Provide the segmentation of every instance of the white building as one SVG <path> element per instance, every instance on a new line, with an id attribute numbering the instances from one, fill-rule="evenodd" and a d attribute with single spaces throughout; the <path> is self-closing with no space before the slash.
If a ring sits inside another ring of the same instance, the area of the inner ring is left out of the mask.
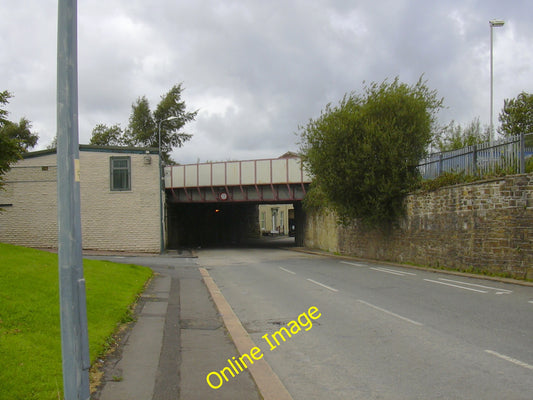
<path id="1" fill-rule="evenodd" d="M 80 181 L 82 240 L 82 249 L 147 252 L 159 252 L 161 233 L 159 174 L 159 157 L 157 149 L 111 147 L 80 145 Z M 57 159 L 55 149 L 27 153 L 4 177 L 6 190 L 0 190 L 0 238 L 0 242 L 31 247 L 50 248 L 58 248 L 57 209 Z"/>

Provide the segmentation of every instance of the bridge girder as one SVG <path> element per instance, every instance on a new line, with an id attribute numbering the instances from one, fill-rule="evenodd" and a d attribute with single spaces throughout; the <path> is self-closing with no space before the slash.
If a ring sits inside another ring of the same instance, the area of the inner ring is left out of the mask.
<path id="1" fill-rule="evenodd" d="M 229 186 L 223 187 L 191 187 L 173 188 L 167 189 L 167 201 L 171 203 L 216 203 L 247 202 L 264 203 L 283 202 L 285 203 L 299 201 L 303 200 L 308 189 L 308 184 L 301 183 L 299 184 L 285 184 Z"/>

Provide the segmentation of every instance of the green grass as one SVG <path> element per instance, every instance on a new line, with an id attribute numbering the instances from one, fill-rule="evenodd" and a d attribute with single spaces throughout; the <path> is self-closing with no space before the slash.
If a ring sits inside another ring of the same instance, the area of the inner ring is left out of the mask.
<path id="1" fill-rule="evenodd" d="M 62 363 L 61 354 L 58 275 L 58 259 L 56 254 L 0 243 L 0 400 L 62 399 Z M 88 324 L 89 328 L 89 345 L 91 362 L 104 353 L 110 342 L 110 338 L 120 323 L 128 320 L 131 316 L 130 306 L 135 300 L 152 274 L 151 270 L 145 267 L 92 260 L 84 260 L 84 274 L 86 281 Z"/>

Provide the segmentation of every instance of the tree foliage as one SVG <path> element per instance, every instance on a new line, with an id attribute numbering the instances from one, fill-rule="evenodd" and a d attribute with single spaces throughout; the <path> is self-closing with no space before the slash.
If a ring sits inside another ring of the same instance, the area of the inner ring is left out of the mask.
<path id="1" fill-rule="evenodd" d="M 504 99 L 504 106 L 499 116 L 500 125 L 499 132 L 506 136 L 533 133 L 533 94 L 529 94 L 525 92 L 521 92 L 515 99 Z"/>
<path id="2" fill-rule="evenodd" d="M 3 108 L 5 104 L 8 104 L 9 100 L 12 96 L 10 92 L 6 91 L 2 91 L 4 92 L 0 92 L 0 127 L 1 127 L 6 123 L 9 121 L 6 118 L 8 114 L 8 111 Z"/>
<path id="3" fill-rule="evenodd" d="M 306 206 L 329 206 L 345 222 L 356 219 L 373 226 L 387 226 L 404 213 L 403 200 L 419 178 L 416 166 L 432 140 L 437 111 L 442 107 L 442 99 L 438 99 L 436 92 L 429 89 L 422 77 L 414 86 L 401 83 L 397 77 L 392 83 L 386 80 L 380 84 L 375 83 L 365 86 L 362 94 L 349 93 L 335 106 L 328 104 L 317 119 L 311 119 L 305 126 L 300 127 L 301 149 L 305 163 L 315 178 Z M 316 204 L 313 199 L 318 200 L 321 204 Z"/>
<path id="4" fill-rule="evenodd" d="M 165 164 L 173 163 L 169 155 L 173 148 L 180 147 L 193 136 L 182 131 L 185 124 L 195 119 L 197 112 L 187 112 L 185 103 L 181 98 L 182 84 L 174 85 L 165 95 L 164 94 L 155 110 L 151 111 L 149 102 L 145 96 L 140 97 L 132 104 L 132 108 L 127 129 L 123 130 L 118 124 L 109 127 L 103 124 L 97 125 L 93 130 L 90 143 L 100 145 L 121 145 L 151 147 L 159 147 L 159 127 L 161 131 L 161 143 L 162 159 Z"/>
<path id="5" fill-rule="evenodd" d="M 456 124 L 454 120 L 447 126 L 443 130 L 440 136 L 436 138 L 436 146 L 440 152 L 456 150 L 469 146 L 482 143 L 490 140 L 490 132 L 487 126 L 484 130 L 482 127 L 479 118 L 476 118 L 465 127 L 463 128 L 460 124 Z"/>
<path id="6" fill-rule="evenodd" d="M 36 145 L 38 140 L 38 135 L 31 131 L 31 122 L 25 118 L 21 118 L 19 123 L 10 122 L 7 118 L 9 113 L 4 107 L 8 104 L 12 94 L 6 90 L 0 93 L 0 189 L 3 185 L 3 181 L 2 177 L 11 167 L 11 165 L 21 158 L 23 154 Z"/>
<path id="7" fill-rule="evenodd" d="M 92 136 L 90 140 L 90 144 L 94 145 L 111 146 L 121 146 L 125 144 L 123 135 L 123 131 L 119 124 L 116 124 L 110 127 L 109 127 L 104 124 L 99 124 L 92 130 Z"/>
<path id="8" fill-rule="evenodd" d="M 146 97 L 142 97 L 137 99 L 133 105 L 132 103 L 132 108 L 125 140 L 133 145 L 143 145 L 149 147 L 158 147 L 158 139 L 157 124 L 154 118 L 153 118 L 149 103 Z"/>

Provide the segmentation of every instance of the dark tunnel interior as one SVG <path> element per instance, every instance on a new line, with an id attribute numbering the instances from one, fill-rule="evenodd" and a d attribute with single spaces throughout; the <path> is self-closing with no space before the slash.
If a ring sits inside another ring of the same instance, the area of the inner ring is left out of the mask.
<path id="1" fill-rule="evenodd" d="M 218 203 L 167 203 L 167 249 L 174 249 L 238 245 L 245 244 L 249 238 L 260 238 L 258 203 Z M 302 235 L 300 235 L 302 216 L 296 224 L 296 244 Z M 299 202 L 295 205 L 296 215 L 302 215 L 302 207 Z"/>

